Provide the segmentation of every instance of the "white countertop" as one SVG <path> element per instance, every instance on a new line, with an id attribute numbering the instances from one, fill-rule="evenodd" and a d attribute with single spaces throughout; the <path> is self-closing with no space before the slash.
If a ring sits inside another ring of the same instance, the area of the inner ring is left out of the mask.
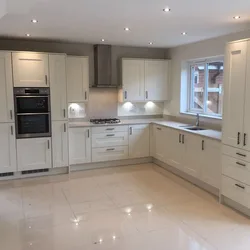
<path id="1" fill-rule="evenodd" d="M 89 122 L 69 122 L 69 126 L 70 128 L 77 127 L 88 127 L 109 126 L 129 125 L 140 124 L 151 124 L 151 123 L 180 130 L 190 133 L 202 136 L 221 141 L 222 134 L 221 131 L 218 131 L 209 129 L 197 131 L 194 131 L 188 130 L 184 127 L 189 126 L 194 126 L 190 124 L 179 123 L 181 122 L 168 121 L 163 119 L 129 119 L 127 120 L 121 120 L 121 122 L 117 124 L 93 124 Z"/>

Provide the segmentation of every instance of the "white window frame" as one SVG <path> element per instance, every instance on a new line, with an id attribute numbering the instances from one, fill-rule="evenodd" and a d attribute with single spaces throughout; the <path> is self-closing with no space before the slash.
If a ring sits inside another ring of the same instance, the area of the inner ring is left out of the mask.
<path id="1" fill-rule="evenodd" d="M 224 59 L 223 55 L 218 57 L 206 58 L 205 59 L 190 61 L 188 63 L 188 75 L 187 73 L 188 81 L 188 88 L 187 95 L 188 93 L 187 100 L 187 113 L 195 114 L 198 113 L 203 115 L 212 117 L 221 118 L 223 114 L 215 114 L 207 112 L 207 106 L 206 104 L 208 92 L 208 67 L 208 63 L 215 62 L 220 62 L 220 61 L 224 63 Z M 203 102 L 203 109 L 197 109 L 192 107 L 193 99 L 193 83 L 192 85 L 193 79 L 192 80 L 193 74 L 191 74 L 191 70 L 193 66 L 197 66 L 198 65 L 204 66 L 205 71 L 204 75 L 205 83 L 205 88 Z M 218 91 L 220 91 L 219 88 Z"/>

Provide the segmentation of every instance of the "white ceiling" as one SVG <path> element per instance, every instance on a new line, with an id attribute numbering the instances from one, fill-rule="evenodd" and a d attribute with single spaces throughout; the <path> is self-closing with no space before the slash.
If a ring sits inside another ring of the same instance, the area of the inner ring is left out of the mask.
<path id="1" fill-rule="evenodd" d="M 31 38 L 46 39 L 61 39 L 75 42 L 96 43 L 101 43 L 101 39 L 105 38 L 105 43 L 115 45 L 122 45 L 164 47 L 172 47 L 243 30 L 250 28 L 250 0 L 186 0 L 0 0 L 0 36 L 4 36 L 25 37 L 25 33 L 31 33 Z M 162 11 L 164 7 L 171 7 L 171 13 L 166 13 Z M 32 18 L 38 19 L 39 23 L 35 24 L 30 23 Z M 232 18 L 236 15 L 242 16 L 238 21 Z M 128 27 L 132 30 L 126 33 L 123 27 Z M 180 35 L 183 31 L 187 32 L 186 36 Z M 149 45 L 148 42 L 153 42 L 153 45 Z"/>

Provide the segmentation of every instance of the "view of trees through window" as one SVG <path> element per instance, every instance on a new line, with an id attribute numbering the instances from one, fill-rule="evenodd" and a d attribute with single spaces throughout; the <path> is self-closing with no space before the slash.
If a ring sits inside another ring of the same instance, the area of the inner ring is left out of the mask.
<path id="1" fill-rule="evenodd" d="M 219 60 L 217 61 L 212 61 L 203 63 L 193 64 L 190 65 L 190 76 L 191 81 L 190 88 L 190 103 L 189 108 L 191 112 L 203 113 L 208 115 L 215 116 L 221 116 L 222 114 L 223 97 L 222 93 L 223 87 L 223 71 L 224 69 L 223 64 L 223 60 Z"/>

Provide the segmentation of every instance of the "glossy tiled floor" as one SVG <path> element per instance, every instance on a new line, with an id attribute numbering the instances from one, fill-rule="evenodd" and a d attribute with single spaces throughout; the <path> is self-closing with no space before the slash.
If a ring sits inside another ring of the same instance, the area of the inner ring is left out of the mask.
<path id="1" fill-rule="evenodd" d="M 0 183 L 0 250 L 7 250 L 96 250 L 100 249 L 139 250 L 210 250 L 218 249 L 229 250 L 250 250 L 250 220 L 228 208 L 220 205 L 214 197 L 192 185 L 167 172 L 163 176 L 162 169 L 153 164 L 145 164 L 133 166 L 88 171 L 74 173 L 69 176 L 65 175 L 4 182 Z"/>

